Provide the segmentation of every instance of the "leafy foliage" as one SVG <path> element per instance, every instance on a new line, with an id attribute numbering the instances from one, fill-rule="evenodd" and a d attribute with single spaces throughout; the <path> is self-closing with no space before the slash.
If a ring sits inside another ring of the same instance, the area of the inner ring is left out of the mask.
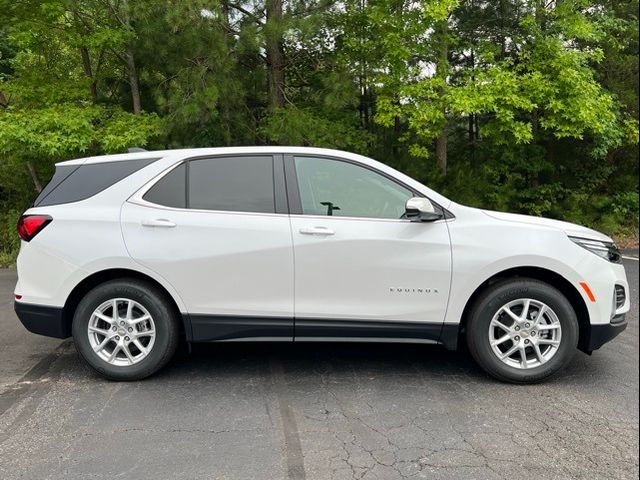
<path id="1" fill-rule="evenodd" d="M 74 157 L 119 152 L 134 145 L 163 148 L 255 144 L 298 144 L 338 148 L 364 153 L 408 173 L 461 203 L 566 219 L 615 233 L 638 233 L 638 1 L 570 0 L 543 2 L 536 0 L 429 0 L 421 2 L 390 0 L 257 0 L 249 3 L 226 0 L 0 0 L 4 20 L 0 33 L 0 257 L 11 258 L 17 247 L 12 224 L 53 172 L 53 163 Z"/>

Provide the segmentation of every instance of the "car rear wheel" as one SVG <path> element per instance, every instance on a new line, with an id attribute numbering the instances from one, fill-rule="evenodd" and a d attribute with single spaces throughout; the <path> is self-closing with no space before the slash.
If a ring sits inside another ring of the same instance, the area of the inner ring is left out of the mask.
<path id="1" fill-rule="evenodd" d="M 562 293 L 552 286 L 538 280 L 517 278 L 501 281 L 483 292 L 473 306 L 467 327 L 467 344 L 472 355 L 479 365 L 492 376 L 501 380 L 516 383 L 536 383 L 554 374 L 569 362 L 576 350 L 579 330 L 576 314 L 570 303 Z"/>
<path id="2" fill-rule="evenodd" d="M 171 305 L 158 290 L 148 283 L 134 279 L 123 279 L 110 281 L 95 287 L 79 303 L 74 316 L 72 329 L 74 341 L 77 350 L 83 358 L 93 369 L 106 378 L 114 380 L 136 380 L 144 378 L 154 373 L 161 368 L 171 359 L 177 347 L 179 331 L 177 318 Z"/>

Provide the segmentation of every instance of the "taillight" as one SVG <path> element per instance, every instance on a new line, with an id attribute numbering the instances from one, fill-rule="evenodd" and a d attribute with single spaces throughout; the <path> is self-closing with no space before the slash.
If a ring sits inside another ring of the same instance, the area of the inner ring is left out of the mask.
<path id="1" fill-rule="evenodd" d="M 32 239 L 47 225 L 52 221 L 52 217 L 45 215 L 24 215 L 18 220 L 17 229 L 18 233 L 21 239 L 28 242 Z"/>

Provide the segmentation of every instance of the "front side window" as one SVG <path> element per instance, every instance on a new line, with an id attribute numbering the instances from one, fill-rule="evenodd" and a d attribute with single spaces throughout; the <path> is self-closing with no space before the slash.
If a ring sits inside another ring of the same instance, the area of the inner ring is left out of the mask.
<path id="1" fill-rule="evenodd" d="M 241 156 L 191 160 L 188 164 L 188 208 L 196 209 L 269 213 L 275 213 L 275 205 L 273 171 L 273 159 L 269 156 Z"/>
<path id="2" fill-rule="evenodd" d="M 414 195 L 410 190 L 383 176 L 369 169 L 343 161 L 329 159 L 305 157 L 295 157 L 294 161 L 302 206 L 302 213 L 308 215 L 325 215 L 329 216 L 400 219 L 405 212 L 406 201 Z"/>

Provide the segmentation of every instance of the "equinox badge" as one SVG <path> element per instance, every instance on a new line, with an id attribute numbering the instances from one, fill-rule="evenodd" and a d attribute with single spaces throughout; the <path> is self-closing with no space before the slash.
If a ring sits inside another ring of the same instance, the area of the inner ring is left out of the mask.
<path id="1" fill-rule="evenodd" d="M 390 287 L 390 293 L 406 293 L 427 294 L 439 294 L 438 289 L 434 288 L 400 288 Z"/>

